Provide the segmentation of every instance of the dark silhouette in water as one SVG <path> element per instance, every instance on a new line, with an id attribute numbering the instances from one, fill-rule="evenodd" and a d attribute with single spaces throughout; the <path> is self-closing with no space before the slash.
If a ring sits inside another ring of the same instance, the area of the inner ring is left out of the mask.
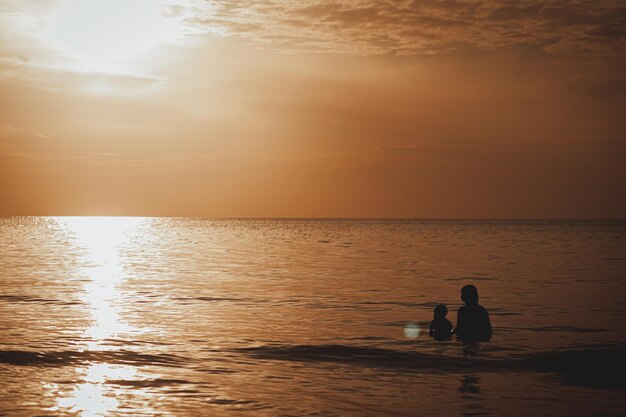
<path id="1" fill-rule="evenodd" d="M 477 288 L 473 285 L 466 285 L 461 290 L 461 298 L 465 305 L 459 308 L 457 315 L 457 326 L 454 332 L 460 340 L 469 341 L 485 341 L 490 339 L 492 335 L 492 328 L 487 310 L 478 303 L 479 298 Z"/>
<path id="2" fill-rule="evenodd" d="M 447 306 L 444 304 L 439 304 L 434 310 L 434 319 L 430 322 L 429 335 L 433 337 L 437 340 L 446 340 L 450 339 L 452 332 L 452 325 L 450 321 L 445 318 L 448 312 Z"/>

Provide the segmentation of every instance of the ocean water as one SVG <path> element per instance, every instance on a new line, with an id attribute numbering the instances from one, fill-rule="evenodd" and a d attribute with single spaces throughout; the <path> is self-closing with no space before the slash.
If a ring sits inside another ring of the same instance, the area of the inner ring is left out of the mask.
<path id="1" fill-rule="evenodd" d="M 272 416 L 625 416 L 626 412 L 626 221 L 265 220 L 221 220 L 146 218 L 17 217 L 0 219 L 0 415 L 31 416 L 169 415 Z M 436 304 L 447 303 L 454 324 L 461 286 L 475 283 L 494 326 L 493 340 L 478 344 L 432 340 L 425 332 Z"/>

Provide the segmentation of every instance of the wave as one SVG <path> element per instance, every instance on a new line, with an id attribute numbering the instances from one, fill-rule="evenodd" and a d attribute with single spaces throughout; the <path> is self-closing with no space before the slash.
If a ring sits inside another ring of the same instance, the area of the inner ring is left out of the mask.
<path id="1" fill-rule="evenodd" d="M 610 330 L 602 328 L 587 328 L 571 326 L 545 326 L 541 327 L 537 327 L 521 328 L 521 330 L 526 330 L 530 331 L 543 333 L 548 332 L 559 332 L 582 333 L 596 333 L 609 332 Z"/>
<path id="2" fill-rule="evenodd" d="M 262 360 L 342 364 L 350 366 L 391 369 L 399 373 L 429 372 L 454 374 L 508 372 L 539 372 L 560 378 L 566 384 L 587 386 L 595 388 L 626 391 L 626 362 L 622 360 L 626 355 L 626 345 L 589 346 L 576 350 L 545 352 L 507 358 L 494 358 L 472 351 L 472 346 L 468 346 L 464 356 L 445 356 L 440 354 L 414 351 L 404 351 L 385 348 L 336 344 L 314 345 L 279 345 L 274 344 L 230 349 L 209 349 L 212 361 L 233 360 L 228 354 L 244 355 L 255 360 Z M 92 363 L 122 364 L 140 366 L 195 367 L 193 360 L 170 354 L 146 354 L 128 350 L 106 351 L 48 351 L 44 352 L 13 350 L 0 350 L 0 364 L 20 366 L 60 367 Z M 158 385 L 186 384 L 181 380 L 156 380 L 146 383 Z M 124 384 L 121 380 L 110 382 Z"/>
<path id="3" fill-rule="evenodd" d="M 383 348 L 367 347 L 333 344 L 327 345 L 271 345 L 233 349 L 232 351 L 247 355 L 257 359 L 279 360 L 303 362 L 332 362 L 373 367 L 396 368 L 400 370 L 412 371 L 419 370 L 441 372 L 452 372 L 472 370 L 479 371 L 496 370 L 505 364 L 492 359 L 480 358 L 453 357 L 414 351 L 402 351 Z"/>
<path id="4" fill-rule="evenodd" d="M 174 355 L 160 354 L 145 354 L 127 350 L 109 351 L 47 351 L 43 352 L 15 350 L 2 350 L 0 353 L 0 364 L 18 365 L 25 366 L 64 366 L 88 363 L 110 363 L 114 364 L 145 365 L 178 366 L 185 360 Z"/>
<path id="5" fill-rule="evenodd" d="M 178 297 L 170 298 L 174 301 L 182 302 L 180 304 L 189 304 L 195 302 L 234 302 L 255 301 L 253 300 L 245 299 L 241 298 L 227 297 L 219 297 L 199 296 L 194 297 Z"/>
<path id="6" fill-rule="evenodd" d="M 77 305 L 84 304 L 80 301 L 66 301 L 55 299 L 49 299 L 38 297 L 33 297 L 21 295 L 8 295 L 0 295 L 0 301 L 3 301 L 11 303 L 35 303 L 42 304 L 65 305 Z"/>
<path id="7" fill-rule="evenodd" d="M 128 387 L 139 388 L 156 388 L 172 386 L 183 385 L 192 385 L 194 382 L 186 380 L 175 379 L 155 378 L 157 379 L 135 380 L 122 380 L 108 379 L 105 381 L 109 384 Z"/>
<path id="8" fill-rule="evenodd" d="M 594 388 L 626 390 L 626 362 L 622 360 L 626 354 L 626 345 L 592 346 L 576 350 L 537 353 L 523 357 L 499 358 L 491 358 L 477 354 L 458 357 L 453 357 L 414 351 L 399 351 L 391 349 L 342 345 L 269 345 L 235 349 L 235 351 L 258 359 L 306 362 L 326 362 L 365 366 L 376 368 L 393 368 L 398 371 L 407 372 L 465 373 L 470 372 L 546 372 L 560 377 L 568 384 L 589 386 Z"/>
<path id="9" fill-rule="evenodd" d="M 548 372 L 555 375 L 568 385 L 577 385 L 600 389 L 626 391 L 626 363 L 623 359 L 626 354 L 626 344 L 617 346 L 600 346 L 577 350 L 541 353 L 533 355 L 523 361 L 529 368 L 539 371 Z"/>

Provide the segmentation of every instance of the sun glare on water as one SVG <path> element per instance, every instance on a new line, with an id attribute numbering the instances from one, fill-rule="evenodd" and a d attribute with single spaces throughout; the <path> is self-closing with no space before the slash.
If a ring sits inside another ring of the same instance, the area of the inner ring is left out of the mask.
<path id="1" fill-rule="evenodd" d="M 137 333 L 140 329 L 132 329 L 120 316 L 120 284 L 125 280 L 122 258 L 124 251 L 131 245 L 131 241 L 137 238 L 146 220 L 141 218 L 89 217 L 70 217 L 57 220 L 73 238 L 73 243 L 81 254 L 82 272 L 88 279 L 85 285 L 84 300 L 89 307 L 88 311 L 91 317 L 91 326 L 87 328 L 85 334 L 89 349 L 103 350 L 109 347 L 102 341 L 122 334 Z"/>
<path id="2" fill-rule="evenodd" d="M 179 17 L 164 13 L 164 5 L 155 0 L 66 0 L 51 20 L 45 35 L 46 39 L 62 56 L 73 61 L 73 69 L 104 72 L 117 70 L 162 43 L 174 42 L 180 34 L 181 22 Z"/>
<path id="3" fill-rule="evenodd" d="M 141 239 L 149 220 L 141 218 L 107 217 L 68 217 L 55 219 L 70 238 L 71 245 L 78 255 L 78 260 L 81 266 L 81 273 L 86 279 L 83 298 L 86 306 L 85 312 L 91 323 L 84 331 L 84 349 L 93 352 L 113 350 L 118 348 L 111 341 L 144 331 L 128 324 L 122 317 L 123 297 L 119 286 L 126 280 L 123 258 L 125 251 L 131 249 L 134 242 Z M 125 394 L 124 389 L 105 383 L 109 380 L 127 380 L 142 379 L 137 368 L 129 364 L 94 363 L 80 364 L 76 369 L 77 384 L 65 385 L 52 384 L 46 388 L 57 393 L 57 403 L 50 411 L 66 411 L 82 417 L 103 416 L 115 412 L 119 406 L 118 397 Z M 154 411 L 146 407 L 145 415 L 153 415 Z M 133 395 L 143 395 L 138 391 Z"/>

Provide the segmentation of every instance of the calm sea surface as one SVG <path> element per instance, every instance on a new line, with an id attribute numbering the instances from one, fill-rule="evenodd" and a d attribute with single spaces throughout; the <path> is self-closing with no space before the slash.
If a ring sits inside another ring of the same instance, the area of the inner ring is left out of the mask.
<path id="1" fill-rule="evenodd" d="M 203 220 L 198 219 L 33 217 L 29 218 L 0 218 L 0 415 L 32 416 L 61 415 L 378 416 L 593 416 L 622 416 L 626 414 L 626 222 L 511 221 Z M 460 288 L 469 282 L 478 286 L 482 304 L 489 310 L 494 328 L 493 340 L 478 345 L 434 341 L 424 332 L 438 303 L 448 304 L 450 321 L 455 322 Z"/>

